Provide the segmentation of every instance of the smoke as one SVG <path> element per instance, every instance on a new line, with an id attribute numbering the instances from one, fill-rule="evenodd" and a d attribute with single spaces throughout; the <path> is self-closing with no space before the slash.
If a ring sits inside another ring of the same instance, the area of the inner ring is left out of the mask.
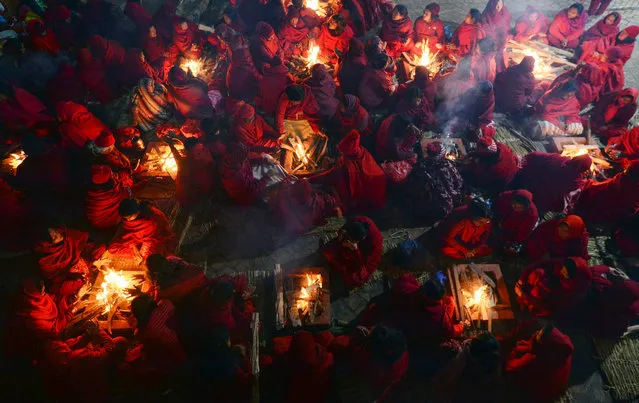
<path id="1" fill-rule="evenodd" d="M 56 74 L 61 63 L 65 61 L 70 62 L 70 59 L 66 56 L 62 56 L 54 57 L 45 52 L 28 52 L 25 56 L 20 65 L 21 81 L 23 88 L 33 93 L 41 92 L 45 89 L 46 85 Z"/>

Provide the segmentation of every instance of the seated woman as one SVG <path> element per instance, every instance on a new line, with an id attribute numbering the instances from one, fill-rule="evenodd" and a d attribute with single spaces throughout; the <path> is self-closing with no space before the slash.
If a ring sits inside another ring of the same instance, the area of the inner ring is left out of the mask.
<path id="1" fill-rule="evenodd" d="M 585 183 L 583 177 L 590 169 L 593 160 L 587 155 L 573 158 L 542 152 L 532 152 L 523 157 L 521 167 L 511 185 L 511 189 L 524 189 L 529 191 L 533 194 L 536 205 L 540 212 L 554 211 L 559 212 L 567 212 L 571 207 L 570 194 L 581 189 Z M 552 177 L 552 182 L 545 179 Z"/>
<path id="2" fill-rule="evenodd" d="M 430 225 L 444 218 L 462 203 L 465 188 L 464 183 L 455 163 L 445 157 L 446 150 L 439 141 L 427 144 L 425 157 L 415 165 L 400 189 L 400 200 L 405 204 L 407 209 L 411 209 L 411 205 L 419 205 L 420 209 L 413 209 L 412 213 L 415 218 L 425 225 Z"/>
<path id="3" fill-rule="evenodd" d="M 502 72 L 506 67 L 504 56 L 505 46 L 508 39 L 508 35 L 511 28 L 511 24 L 512 16 L 505 4 L 504 0 L 489 0 L 481 16 L 481 23 L 486 33 L 486 37 L 492 40 L 495 45 L 497 71 Z M 488 78 L 479 78 L 483 80 Z M 488 80 L 492 82 L 494 80 Z"/>
<path id="4" fill-rule="evenodd" d="M 285 182 L 281 184 L 277 192 L 273 207 L 275 216 L 277 220 L 279 228 L 286 234 L 300 235 L 305 233 L 318 226 L 324 225 L 328 217 L 336 215 L 339 211 L 339 206 L 336 199 L 329 195 L 312 189 L 308 181 L 304 180 L 300 180 L 296 182 Z"/>
<path id="5" fill-rule="evenodd" d="M 452 128 L 456 137 L 461 137 L 470 142 L 475 142 L 485 137 L 492 139 L 495 133 L 493 116 L 495 105 L 495 98 L 492 84 L 488 81 L 481 81 L 473 88 L 468 90 L 458 106 L 457 118 L 452 121 Z"/>
<path id="6" fill-rule="evenodd" d="M 247 147 L 240 143 L 232 143 L 228 148 L 220 168 L 220 174 L 222 185 L 233 202 L 239 205 L 248 205 L 253 204 L 262 198 L 266 189 L 266 185 L 270 179 L 268 175 L 259 180 L 254 177 L 253 172 L 249 158 L 249 152 Z"/>
<path id="7" fill-rule="evenodd" d="M 536 137 L 543 138 L 549 136 L 579 136 L 583 131 L 583 127 L 579 113 L 581 109 L 579 101 L 576 97 L 577 89 L 575 82 L 571 80 L 545 93 L 537 102 L 534 107 L 534 117 L 538 120 L 533 132 Z"/>
<path id="8" fill-rule="evenodd" d="M 353 288 L 361 286 L 366 283 L 377 269 L 383 253 L 383 236 L 373 221 L 368 217 L 358 216 L 348 221 L 339 231 L 337 238 L 333 239 L 322 248 L 322 253 L 332 267 L 349 287 Z"/>
<path id="9" fill-rule="evenodd" d="M 460 168 L 460 172 L 465 182 L 469 185 L 477 188 L 494 196 L 505 190 L 514 179 L 519 169 L 519 160 L 517 155 L 505 144 L 495 142 L 491 137 L 482 137 L 478 143 L 477 150 L 470 153 L 464 158 L 463 164 Z"/>
<path id="10" fill-rule="evenodd" d="M 324 64 L 318 63 L 311 67 L 311 76 L 305 83 L 310 87 L 314 97 L 319 107 L 318 116 L 319 117 L 325 120 L 330 120 L 335 116 L 339 102 L 336 96 L 337 94 L 337 87 L 333 78 Z"/>
<path id="11" fill-rule="evenodd" d="M 586 299 L 592 280 L 591 272 L 586 261 L 578 257 L 544 260 L 534 264 L 524 270 L 515 287 L 515 291 L 522 309 L 526 310 L 537 316 L 560 316 L 572 313 L 574 309 L 579 307 Z"/>
<path id="12" fill-rule="evenodd" d="M 261 78 L 259 82 L 258 91 L 255 101 L 255 107 L 264 112 L 265 116 L 273 116 L 279 99 L 282 94 L 293 82 L 292 78 L 287 68 L 279 57 L 275 57 L 269 66 L 263 66 Z"/>
<path id="13" fill-rule="evenodd" d="M 368 63 L 368 58 L 365 52 L 365 47 L 364 43 L 356 38 L 352 38 L 349 43 L 349 50 L 346 54 L 342 62 L 337 75 L 341 90 L 345 94 L 349 94 L 358 95 L 359 85 L 362 79 L 364 71 Z"/>
<path id="14" fill-rule="evenodd" d="M 376 145 L 375 149 L 376 155 L 378 161 L 391 161 L 416 160 L 416 155 L 412 149 L 418 139 L 418 132 L 415 128 L 410 117 L 404 114 L 392 114 L 381 123 L 376 138 Z"/>
<path id="15" fill-rule="evenodd" d="M 248 104 L 244 104 L 240 108 L 233 120 L 231 131 L 234 135 L 237 142 L 241 143 L 248 148 L 250 152 L 259 154 L 263 152 L 273 152 L 279 149 L 280 146 L 279 135 L 264 119 L 261 115 L 257 114 L 252 106 Z"/>
<path id="16" fill-rule="evenodd" d="M 584 186 L 572 212 L 578 215 L 589 225 L 609 225 L 620 224 L 634 216 L 639 210 L 639 160 L 635 160 L 623 171 L 601 182 L 590 180 Z"/>
<path id="17" fill-rule="evenodd" d="M 545 42 L 549 24 L 548 18 L 535 7 L 528 5 L 525 11 L 525 14 L 517 19 L 514 30 L 514 40 L 518 42 L 525 42 L 535 40 Z"/>
<path id="18" fill-rule="evenodd" d="M 425 42 L 431 51 L 436 50 L 438 44 L 444 45 L 445 41 L 445 37 L 444 26 L 439 17 L 440 7 L 437 3 L 429 3 L 423 11 L 423 15 L 417 18 L 414 23 L 414 39 L 415 43 Z"/>
<path id="19" fill-rule="evenodd" d="M 609 14 L 600 20 L 583 34 L 582 39 L 582 47 L 583 43 L 591 41 L 597 41 L 601 38 L 606 37 L 612 35 L 617 35 L 619 32 L 619 25 L 621 21 L 621 16 L 618 12 L 614 12 Z"/>
<path id="20" fill-rule="evenodd" d="M 472 55 L 479 40 L 486 37 L 486 34 L 481 23 L 481 14 L 479 10 L 475 9 L 471 9 L 469 13 L 454 33 L 451 42 L 458 47 L 456 53 L 461 57 L 471 54 Z"/>
<path id="21" fill-rule="evenodd" d="M 270 64 L 273 58 L 277 56 L 282 56 L 280 44 L 276 34 L 271 25 L 261 20 L 256 26 L 255 31 L 255 36 L 251 42 L 251 46 L 250 47 L 252 56 L 255 66 L 259 69 L 265 64 Z"/>
<path id="22" fill-rule="evenodd" d="M 157 253 L 168 255 L 174 252 L 176 245 L 175 235 L 165 215 L 158 209 L 150 204 L 132 199 L 125 199 L 120 203 L 119 212 L 123 222 L 109 245 L 108 251 L 109 255 L 121 255 L 140 260 L 144 260 L 152 254 Z"/>
<path id="23" fill-rule="evenodd" d="M 560 258 L 577 257 L 587 260 L 590 258 L 588 254 L 588 245 L 589 235 L 583 221 L 579 216 L 573 215 L 569 215 L 561 219 L 553 219 L 545 222 L 538 226 L 531 234 L 527 244 L 527 252 L 531 260 L 536 261 L 547 258 Z"/>
<path id="24" fill-rule="evenodd" d="M 627 160 L 639 159 L 639 127 L 636 127 L 625 131 L 620 136 L 609 138 L 606 149 L 606 153 L 614 160 L 618 160 L 622 161 Z"/>
<path id="25" fill-rule="evenodd" d="M 376 211 L 384 207 L 386 195 L 386 178 L 384 172 L 375 161 L 368 151 L 360 145 L 360 134 L 356 131 L 352 131 L 336 146 L 342 155 L 333 168 L 309 179 L 312 184 L 320 184 L 332 187 L 338 196 L 341 206 L 347 214 Z"/>
<path id="26" fill-rule="evenodd" d="M 261 76 L 255 66 L 250 52 L 248 48 L 248 44 L 244 38 L 238 35 L 236 43 L 233 43 L 231 50 L 232 55 L 230 64 L 226 74 L 226 85 L 229 96 L 247 102 L 253 101 L 258 92 L 258 86 Z"/>
<path id="27" fill-rule="evenodd" d="M 208 95 L 208 87 L 203 81 L 188 75 L 180 68 L 176 66 L 169 71 L 167 87 L 169 101 L 170 101 L 183 118 L 201 120 L 208 118 L 214 117 L 214 110 Z"/>
<path id="28" fill-rule="evenodd" d="M 409 117 L 414 125 L 421 130 L 434 130 L 437 126 L 437 119 L 435 115 L 434 103 L 430 103 L 420 87 L 416 86 L 412 86 L 403 90 L 401 99 L 397 105 L 396 112 L 400 115 Z"/>
<path id="29" fill-rule="evenodd" d="M 602 93 L 605 83 L 605 75 L 600 65 L 593 63 L 586 63 L 580 65 L 576 68 L 563 73 L 555 79 L 548 89 L 551 90 L 560 86 L 570 81 L 574 81 L 577 87 L 576 97 L 579 102 L 581 110 L 589 104 L 597 101 Z"/>
<path id="30" fill-rule="evenodd" d="M 501 193 L 495 202 L 495 228 L 499 241 L 503 246 L 505 250 L 518 253 L 539 221 L 539 215 L 536 207 L 533 201 L 533 194 L 525 190 L 515 190 Z"/>
<path id="31" fill-rule="evenodd" d="M 501 338 L 503 354 L 507 359 L 505 366 L 505 377 L 516 385 L 516 394 L 522 399 L 535 399 L 535 401 L 551 401 L 563 393 L 567 386 L 571 369 L 571 360 L 574 348 L 569 337 L 561 332 L 551 324 L 543 325 L 539 322 L 532 320 L 521 323 L 508 334 Z M 505 345 L 511 348 L 504 349 Z"/>
<path id="32" fill-rule="evenodd" d="M 625 77 L 624 66 L 621 57 L 621 50 L 617 47 L 612 47 L 607 49 L 603 57 L 596 65 L 602 70 L 604 78 L 604 84 L 602 89 L 602 93 L 617 91 L 621 91 L 624 87 L 625 83 Z"/>
<path id="33" fill-rule="evenodd" d="M 335 117 L 335 122 L 336 130 L 339 134 L 339 138 L 342 138 L 352 131 L 357 131 L 362 135 L 366 137 L 372 134 L 372 118 L 369 113 L 365 110 L 357 96 L 350 94 L 346 94 L 338 106 Z"/>
<path id="34" fill-rule="evenodd" d="M 581 51 L 579 59 L 585 61 L 595 61 L 600 60 L 607 50 L 612 47 L 618 47 L 621 51 L 621 59 L 624 65 L 631 58 L 635 45 L 636 38 L 639 34 L 639 26 L 634 25 L 626 28 L 617 34 L 614 34 L 603 37 L 596 41 L 587 42 L 582 45 Z"/>
<path id="35" fill-rule="evenodd" d="M 495 107 L 498 112 L 503 112 L 512 116 L 520 116 L 524 115 L 526 106 L 534 102 L 534 91 L 536 87 L 536 80 L 533 74 L 535 63 L 534 57 L 529 56 L 525 56 L 519 64 L 509 67 L 504 71 L 497 74 L 494 84 L 495 103 Z"/>
<path id="36" fill-rule="evenodd" d="M 393 59 L 385 54 L 379 54 L 371 61 L 364 71 L 358 90 L 358 95 L 362 104 L 369 112 L 378 109 L 382 109 L 388 106 L 392 96 L 396 90 L 397 86 L 393 78 L 394 75 L 387 70 Z"/>
<path id="37" fill-rule="evenodd" d="M 584 10 L 582 4 L 575 3 L 558 13 L 550 25 L 547 36 L 549 44 L 556 47 L 567 49 L 575 49 L 579 44 L 579 39 L 584 32 L 588 16 Z"/>
<path id="38" fill-rule="evenodd" d="M 495 42 L 489 38 L 484 38 L 478 41 L 477 48 L 471 59 L 473 67 L 472 68 L 474 78 L 478 81 L 486 81 L 493 83 L 496 77 L 497 71 L 495 59 L 496 53 Z"/>
<path id="39" fill-rule="evenodd" d="M 396 58 L 400 56 L 402 52 L 409 50 L 413 47 L 413 25 L 408 13 L 408 9 L 403 5 L 397 5 L 388 16 L 384 19 L 380 33 L 380 38 L 387 43 L 387 51 L 389 56 Z"/>
<path id="40" fill-rule="evenodd" d="M 399 85 L 396 94 L 397 97 L 403 97 L 406 92 L 413 88 L 419 88 L 422 92 L 422 102 L 425 102 L 431 110 L 435 110 L 435 101 L 437 94 L 437 86 L 430 78 L 430 74 L 428 70 L 425 66 L 416 66 L 415 71 L 414 78 L 407 82 Z"/>
<path id="41" fill-rule="evenodd" d="M 85 198 L 85 214 L 89 223 L 95 228 L 100 229 L 114 228 L 120 222 L 119 209 L 120 203 L 130 195 L 130 186 L 133 184 L 127 179 L 122 179 L 118 174 L 114 174 L 110 167 L 105 165 L 93 165 L 91 168 L 91 182 Z"/>
<path id="42" fill-rule="evenodd" d="M 611 92 L 604 94 L 595 105 L 590 115 L 590 119 L 593 133 L 605 139 L 609 139 L 621 135 L 627 130 L 630 120 L 634 115 L 637 109 L 637 99 L 639 92 L 636 88 L 627 88 L 623 90 Z"/>
<path id="43" fill-rule="evenodd" d="M 294 55 L 299 56 L 308 47 L 309 35 L 309 27 L 304 19 L 300 17 L 300 12 L 295 8 L 290 7 L 285 20 L 279 29 L 278 33 L 278 37 L 284 58 L 287 59 Z"/>
<path id="44" fill-rule="evenodd" d="M 343 60 L 344 56 L 348 53 L 350 41 L 354 36 L 352 29 L 348 26 L 344 17 L 340 14 L 333 14 L 327 22 L 322 25 L 317 34 L 317 43 L 320 48 L 320 57 L 327 60 L 333 65 L 337 65 L 339 61 Z"/>
<path id="45" fill-rule="evenodd" d="M 468 204 L 457 209 L 450 214 L 436 231 L 440 234 L 439 238 L 441 241 L 441 252 L 445 257 L 457 259 L 468 259 L 476 257 L 482 257 L 490 254 L 492 250 L 488 243 L 492 227 L 492 213 L 489 206 L 483 201 L 475 199 Z"/>
<path id="46" fill-rule="evenodd" d="M 296 85 L 295 84 L 287 87 L 280 97 L 275 110 L 275 127 L 280 135 L 286 132 L 284 125 L 284 120 L 292 120 L 296 121 L 303 120 L 308 120 L 312 127 L 316 123 L 319 112 L 319 107 L 313 95 L 311 88 L 305 85 Z"/>
<path id="47" fill-rule="evenodd" d="M 85 146 L 89 151 L 93 165 L 104 165 L 110 167 L 112 171 L 118 173 L 123 180 L 130 180 L 133 169 L 129 158 L 115 147 L 115 136 L 109 131 L 103 130 L 95 140 L 88 140 Z"/>

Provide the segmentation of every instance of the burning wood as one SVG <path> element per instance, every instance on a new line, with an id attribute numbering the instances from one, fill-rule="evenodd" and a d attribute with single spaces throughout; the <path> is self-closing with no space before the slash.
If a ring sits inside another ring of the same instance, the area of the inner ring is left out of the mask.
<path id="1" fill-rule="evenodd" d="M 288 276 L 285 280 L 276 285 L 276 292 L 280 295 L 278 290 L 282 290 L 282 299 L 280 307 L 280 315 L 285 314 L 285 318 L 281 319 L 281 326 L 292 327 L 297 327 L 313 325 L 329 325 L 330 321 L 330 293 L 328 289 L 323 287 L 327 284 L 326 271 L 320 268 L 303 269 Z M 281 271 L 278 277 L 281 278 Z"/>
<path id="2" fill-rule="evenodd" d="M 577 66 L 567 60 L 573 54 L 567 54 L 556 49 L 552 48 L 547 45 L 536 42 L 530 42 L 525 44 L 509 40 L 507 44 L 506 52 L 509 54 L 509 58 L 515 63 L 520 63 L 523 58 L 527 56 L 532 56 L 535 60 L 535 66 L 533 73 L 537 80 L 554 80 L 560 74 Z"/>
<path id="3" fill-rule="evenodd" d="M 102 305 L 104 309 L 103 313 L 107 313 L 118 308 L 120 304 L 126 301 L 130 301 L 131 297 L 129 290 L 133 289 L 133 286 L 129 280 L 120 272 L 116 272 L 110 269 L 104 275 L 103 281 L 101 285 L 101 291 L 98 292 L 95 297 L 98 304 Z"/>
<path id="4" fill-rule="evenodd" d="M 169 176 L 175 180 L 177 176 L 178 170 L 177 162 L 169 146 L 164 143 L 153 142 L 150 143 L 141 163 L 145 171 L 145 176 Z M 175 146 L 179 151 L 183 151 L 183 145 L 180 143 L 176 143 Z"/>
<path id="5" fill-rule="evenodd" d="M 327 148 L 328 140 L 322 133 L 315 133 L 310 124 L 306 121 L 285 121 L 285 127 L 288 135 L 285 141 L 282 145 L 283 152 L 282 165 L 287 172 L 292 175 L 299 174 L 303 175 L 313 173 L 322 168 L 321 164 Z"/>
<path id="6" fill-rule="evenodd" d="M 321 49 L 320 48 L 315 41 L 310 41 L 309 43 L 309 47 L 307 51 L 305 59 L 306 61 L 306 68 L 310 70 L 315 64 L 319 63 L 319 54 Z"/>
<path id="7" fill-rule="evenodd" d="M 202 68 L 202 63 L 198 60 L 186 59 L 185 58 L 181 64 L 180 63 L 180 68 L 184 71 L 188 73 L 189 71 L 194 77 L 198 77 L 198 76 Z"/>
<path id="8" fill-rule="evenodd" d="M 308 8 L 314 11 L 320 18 L 325 18 L 330 16 L 339 10 L 341 6 L 341 2 L 338 0 L 330 0 L 326 1 L 320 0 L 304 0 L 304 7 Z"/>
<path id="9" fill-rule="evenodd" d="M 182 58 L 180 61 L 179 66 L 184 72 L 188 73 L 190 72 L 192 76 L 200 79 L 208 83 L 212 80 L 220 60 L 205 56 L 203 56 L 198 59 L 194 59 Z"/>
<path id="10" fill-rule="evenodd" d="M 442 65 L 443 65 L 443 60 L 438 59 L 439 51 L 433 53 L 431 52 L 427 42 L 423 41 L 416 45 L 416 49 L 421 49 L 421 53 L 419 54 L 403 52 L 403 56 L 409 63 L 411 70 L 409 76 L 414 79 L 415 69 L 418 66 L 426 67 L 429 71 L 431 78 L 435 76 L 439 72 Z"/>
<path id="11" fill-rule="evenodd" d="M 593 174 L 602 174 L 606 170 L 612 167 L 610 163 L 604 159 L 598 146 L 594 145 L 580 144 L 564 144 L 561 155 L 573 158 L 584 155 L 590 155 L 592 162 L 590 169 Z"/>
<path id="12" fill-rule="evenodd" d="M 23 163 L 27 156 L 23 150 L 17 150 L 9 154 L 3 161 L 3 165 L 7 172 L 11 171 L 12 175 L 16 173 L 18 167 Z"/>

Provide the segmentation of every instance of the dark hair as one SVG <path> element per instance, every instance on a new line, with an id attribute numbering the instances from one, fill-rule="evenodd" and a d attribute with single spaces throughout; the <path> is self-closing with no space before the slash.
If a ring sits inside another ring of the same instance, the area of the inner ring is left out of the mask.
<path id="1" fill-rule="evenodd" d="M 399 4 L 401 5 L 396 5 L 393 10 L 394 11 L 398 11 L 402 17 L 406 17 L 408 14 L 408 10 L 406 6 Z"/>
<path id="2" fill-rule="evenodd" d="M 118 210 L 120 217 L 124 217 L 132 215 L 140 212 L 141 208 L 140 204 L 136 199 L 128 198 L 121 201 L 120 205 Z"/>
<path id="3" fill-rule="evenodd" d="M 228 301 L 233 298 L 234 294 L 234 286 L 232 282 L 227 280 L 220 280 L 213 283 L 209 290 L 209 294 L 212 300 L 216 302 L 224 302 Z"/>
<path id="4" fill-rule="evenodd" d="M 488 38 L 483 38 L 478 41 L 478 46 L 482 53 L 485 54 L 496 51 L 496 45 L 494 41 L 492 39 Z"/>
<path id="5" fill-rule="evenodd" d="M 514 195 L 512 199 L 512 202 L 524 205 L 525 207 L 529 207 L 531 203 L 529 199 L 521 195 Z"/>
<path id="6" fill-rule="evenodd" d="M 345 18 L 340 14 L 333 14 L 330 18 L 329 22 L 330 21 L 334 22 L 338 25 L 337 29 L 333 30 L 333 32 L 338 33 L 336 34 L 340 35 L 345 31 L 347 24 L 347 22 Z"/>
<path id="7" fill-rule="evenodd" d="M 577 9 L 579 14 L 581 15 L 584 9 L 584 6 L 582 4 L 578 3 L 574 3 L 568 8 L 570 9 L 572 8 Z"/>
<path id="8" fill-rule="evenodd" d="M 431 278 L 423 284 L 423 287 L 422 287 L 424 295 L 428 298 L 436 301 L 440 300 L 444 297 L 445 291 L 443 286 L 440 281 L 435 278 Z"/>
<path id="9" fill-rule="evenodd" d="M 376 54 L 372 62 L 372 67 L 377 70 L 381 70 L 385 68 L 387 66 L 388 62 L 388 56 L 384 53 Z"/>
<path id="10" fill-rule="evenodd" d="M 369 224 L 365 222 L 357 221 L 348 221 L 342 228 L 345 233 L 349 239 L 355 242 L 359 242 L 363 240 L 368 236 L 369 232 Z"/>
<path id="11" fill-rule="evenodd" d="M 411 100 L 416 98 L 420 98 L 420 100 L 423 96 L 423 92 L 421 88 L 417 87 L 410 87 L 406 92 L 404 96 L 405 101 L 406 100 Z"/>
<path id="12" fill-rule="evenodd" d="M 302 86 L 294 85 L 289 85 L 285 90 L 285 92 L 289 100 L 296 101 L 300 101 L 304 100 L 305 94 L 304 88 Z"/>
<path id="13" fill-rule="evenodd" d="M 153 299 L 153 298 L 146 294 L 141 294 L 133 299 L 131 302 L 131 311 L 133 315 L 136 319 L 138 323 L 138 329 L 143 328 L 148 322 L 153 312 L 157 307 L 157 303 Z"/>
<path id="14" fill-rule="evenodd" d="M 490 333 L 485 333 L 472 338 L 470 345 L 470 354 L 481 366 L 486 372 L 491 372 L 499 367 L 501 354 L 499 341 Z"/>
<path id="15" fill-rule="evenodd" d="M 577 272 L 577 265 L 574 259 L 568 258 L 569 259 L 564 259 L 563 265 L 566 269 L 570 278 L 574 277 Z"/>
<path id="16" fill-rule="evenodd" d="M 406 342 L 403 334 L 399 331 L 395 329 L 381 325 L 374 328 L 368 340 L 368 347 L 369 351 L 376 361 L 389 366 L 395 363 L 402 355 L 406 350 Z"/>
<path id="17" fill-rule="evenodd" d="M 487 81 L 482 81 L 478 83 L 477 88 L 478 88 L 480 93 L 486 95 L 490 93 L 493 89 L 493 86 L 491 82 Z"/>
<path id="18" fill-rule="evenodd" d="M 469 13 L 471 17 L 475 23 L 480 21 L 481 17 L 481 12 L 477 9 L 472 8 Z"/>
<path id="19" fill-rule="evenodd" d="M 567 81 L 556 90 L 562 95 L 564 95 L 568 93 L 575 93 L 579 90 L 575 81 L 571 79 Z"/>
<path id="20" fill-rule="evenodd" d="M 469 211 L 473 219 L 486 218 L 492 218 L 492 211 L 489 205 L 484 201 L 480 199 L 473 199 L 469 204 Z"/>

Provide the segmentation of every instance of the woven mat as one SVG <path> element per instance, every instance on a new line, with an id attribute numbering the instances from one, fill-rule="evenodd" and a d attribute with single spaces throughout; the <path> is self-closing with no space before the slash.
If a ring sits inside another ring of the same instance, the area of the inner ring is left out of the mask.
<path id="1" fill-rule="evenodd" d="M 639 334 L 631 334 L 615 342 L 602 339 L 595 339 L 594 342 L 598 357 L 601 362 L 601 369 L 605 377 L 606 382 L 611 394 L 616 400 L 629 401 L 639 398 Z"/>

